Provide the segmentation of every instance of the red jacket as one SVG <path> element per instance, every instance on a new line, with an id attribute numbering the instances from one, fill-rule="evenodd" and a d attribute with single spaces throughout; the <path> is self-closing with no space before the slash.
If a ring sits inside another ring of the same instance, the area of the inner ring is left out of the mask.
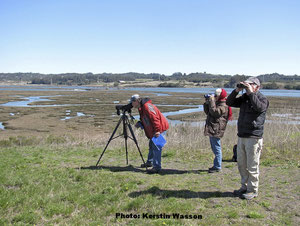
<path id="1" fill-rule="evenodd" d="M 147 98 L 143 99 L 142 99 L 141 103 L 141 107 L 139 109 L 140 119 L 143 125 L 146 136 L 150 139 L 153 137 L 156 132 L 160 132 L 161 133 L 165 131 L 169 128 L 169 125 L 167 120 L 155 105 L 153 105 L 151 100 Z"/>

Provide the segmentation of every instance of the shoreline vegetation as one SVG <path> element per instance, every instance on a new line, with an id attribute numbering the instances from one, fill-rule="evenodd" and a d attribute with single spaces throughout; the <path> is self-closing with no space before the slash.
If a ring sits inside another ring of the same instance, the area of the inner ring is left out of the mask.
<path id="1" fill-rule="evenodd" d="M 224 84 L 208 82 L 198 83 L 189 82 L 183 81 L 171 80 L 167 82 L 155 81 L 150 80 L 146 81 L 142 80 L 143 81 L 138 81 L 140 80 L 132 82 L 111 82 L 103 83 L 103 82 L 87 84 L 88 85 L 64 84 L 66 85 L 60 84 L 61 85 L 55 84 L 36 84 L 20 81 L 21 82 L 11 81 L 1 81 L 0 86 L 37 86 L 35 87 L 50 86 L 72 86 L 77 87 L 75 86 L 95 87 L 118 88 L 141 87 L 149 87 L 154 88 L 152 87 L 173 88 L 215 88 L 220 87 L 231 88 L 233 87 L 225 87 Z M 300 83 L 296 82 L 293 86 L 291 83 L 277 82 L 272 82 L 270 83 L 263 83 L 262 86 L 263 89 L 294 90 L 300 90 Z"/>
<path id="2" fill-rule="evenodd" d="M 240 179 L 236 163 L 231 161 L 233 153 L 232 148 L 237 141 L 235 124 L 228 124 L 222 143 L 223 152 L 222 173 L 212 175 L 207 172 L 213 161 L 213 154 L 211 150 L 208 137 L 203 136 L 203 127 L 184 123 L 171 126 L 167 133 L 167 142 L 162 154 L 162 173 L 157 175 L 148 175 L 143 168 L 139 167 L 142 161 L 134 143 L 128 139 L 128 153 L 129 165 L 126 164 L 126 156 L 123 136 L 115 139 L 110 143 L 97 168 L 95 165 L 119 119 L 115 107 L 115 100 L 120 104 L 126 104 L 133 91 L 121 90 L 91 90 L 87 92 L 70 91 L 66 93 L 58 90 L 48 91 L 18 91 L 0 90 L 1 102 L 18 101 L 20 97 L 41 95 L 49 98 L 54 107 L 0 107 L 0 117 L 5 129 L 0 131 L 0 225 L 30 224 L 41 225 L 206 225 L 300 225 L 299 205 L 300 163 L 300 125 L 286 122 L 299 122 L 300 110 L 300 98 L 282 97 L 268 97 L 270 104 L 266 118 L 271 122 L 265 124 L 264 143 L 260 164 L 260 185 L 259 196 L 253 201 L 242 200 L 233 196 L 232 191 L 240 187 Z M 163 112 L 183 109 L 176 105 L 203 104 L 204 96 L 196 93 L 171 93 L 162 97 L 147 91 L 146 95 L 156 104 L 169 104 L 160 108 Z M 202 219 L 144 218 L 119 218 L 116 214 L 158 216 L 171 215 L 175 213 L 184 216 L 202 216 Z M 170 116 L 170 119 L 192 122 L 204 121 L 206 117 L 202 111 L 185 115 Z M 148 150 L 148 142 L 143 131 L 134 128 L 134 132 L 145 160 Z M 238 109 L 234 109 L 234 120 L 238 119 Z M 48 105 L 50 102 L 35 102 L 39 105 Z M 121 135 L 123 129 L 119 129 L 116 135 Z M 137 110 L 133 109 L 133 115 L 138 115 Z M 76 117 L 80 111 L 84 116 Z M 141 96 L 146 93 L 138 92 Z M 71 119 L 62 120 L 67 117 Z"/>
<path id="3" fill-rule="evenodd" d="M 218 87 L 233 88 L 238 82 L 243 81 L 250 76 L 242 75 L 228 75 L 210 74 L 205 72 L 201 73 L 200 72 L 188 74 L 177 72 L 167 76 L 163 74 L 155 73 L 147 74 L 130 72 L 130 73 L 115 74 L 111 73 L 104 73 L 100 74 L 86 73 L 43 74 L 37 73 L 0 73 L 0 85 L 41 85 L 88 86 L 119 87 L 129 87 L 133 86 L 137 87 L 174 87 L 178 88 L 191 87 Z M 257 76 L 260 80 L 264 89 L 279 89 L 300 90 L 300 76 L 296 75 L 284 75 L 276 73 L 266 74 Z"/>

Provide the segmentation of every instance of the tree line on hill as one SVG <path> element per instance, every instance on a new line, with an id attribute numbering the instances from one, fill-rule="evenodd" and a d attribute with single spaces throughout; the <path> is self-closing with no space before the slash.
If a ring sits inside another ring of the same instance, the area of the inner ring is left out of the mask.
<path id="1" fill-rule="evenodd" d="M 0 81 L 13 81 L 18 82 L 22 81 L 31 84 L 39 84 L 48 85 L 52 84 L 57 85 L 87 85 L 96 84 L 102 82 L 106 83 L 115 82 L 116 84 L 120 81 L 134 81 L 138 79 L 153 79 L 151 80 L 161 81 L 160 87 L 177 87 L 182 85 L 181 81 L 193 82 L 199 85 L 208 82 L 214 84 L 224 84 L 224 87 L 229 88 L 233 88 L 239 82 L 244 80 L 250 76 L 242 75 L 217 75 L 204 72 L 202 73 L 192 73 L 188 74 L 179 72 L 174 73 L 168 76 L 163 74 L 155 73 L 146 74 L 142 73 L 130 72 L 128 73 L 103 73 L 99 74 L 87 73 L 74 73 L 52 74 L 30 73 L 0 73 Z M 300 83 L 300 76 L 296 75 L 288 76 L 276 73 L 271 74 L 265 74 L 257 76 L 263 84 L 263 88 L 268 89 L 277 89 L 281 88 L 290 89 L 296 89 L 300 90 L 300 86 L 296 83 Z M 177 80 L 179 83 L 167 83 L 171 80 Z"/>

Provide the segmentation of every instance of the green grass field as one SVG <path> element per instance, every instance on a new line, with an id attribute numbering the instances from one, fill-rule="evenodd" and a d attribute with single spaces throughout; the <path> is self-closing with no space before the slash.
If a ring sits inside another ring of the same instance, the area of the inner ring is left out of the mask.
<path id="1" fill-rule="evenodd" d="M 178 225 L 300 225 L 299 207 L 300 203 L 300 138 L 299 125 L 288 124 L 270 113 L 290 113 L 296 115 L 300 112 L 295 103 L 286 99 L 273 99 L 269 112 L 268 119 L 273 121 L 265 124 L 264 146 L 261 158 L 259 195 L 256 199 L 249 201 L 234 197 L 232 191 L 240 187 L 240 178 L 236 163 L 231 161 L 232 147 L 236 142 L 236 125 L 229 125 L 222 140 L 223 154 L 223 169 L 221 173 L 208 174 L 207 169 L 212 166 L 213 157 L 208 138 L 203 136 L 203 128 L 186 125 L 171 126 L 167 134 L 167 144 L 163 150 L 162 161 L 163 170 L 160 174 L 152 175 L 145 174 L 145 169 L 139 168 L 142 161 L 133 142 L 129 140 L 129 165 L 127 165 L 123 138 L 117 138 L 111 142 L 98 167 L 95 165 L 115 125 L 118 118 L 111 116 L 114 109 L 113 100 L 124 98 L 122 93 L 107 94 L 108 104 L 105 108 L 96 104 L 92 105 L 93 99 L 102 94 L 85 92 L 58 98 L 59 103 L 70 103 L 84 102 L 87 106 L 72 106 L 72 112 L 83 111 L 88 114 L 95 114 L 94 118 L 84 117 L 63 122 L 59 119 L 65 116 L 66 108 L 51 108 L 45 109 L 28 108 L 24 109 L 2 108 L 0 114 L 8 130 L 1 131 L 0 152 L 0 225 Z M 144 157 L 146 159 L 148 142 L 141 130 L 134 130 Z M 177 94 L 167 100 L 171 103 L 178 98 Z M 166 100 L 157 96 L 155 104 Z M 9 117 L 10 111 L 21 113 Z M 184 94 L 192 98 L 192 94 Z M 174 213 L 178 219 L 173 218 Z"/>
<path id="2" fill-rule="evenodd" d="M 133 144 L 129 144 L 129 163 L 127 167 L 124 147 L 122 138 L 118 141 L 113 142 L 112 147 L 107 149 L 98 167 L 94 167 L 101 153 L 102 148 L 86 145 L 74 145 L 58 144 L 51 138 L 52 144 L 35 146 L 18 146 L 13 143 L 1 148 L 0 181 L 0 207 L 1 225 L 14 224 L 28 224 L 43 225 L 47 224 L 90 225 L 197 225 L 225 225 L 229 224 L 246 225 L 298 225 L 300 216 L 297 207 L 299 203 L 299 159 L 280 158 L 280 154 L 273 156 L 268 148 L 262 158 L 261 165 L 260 186 L 259 197 L 251 201 L 242 200 L 233 196 L 232 191 L 239 187 L 239 176 L 236 163 L 230 161 L 231 155 L 230 149 L 224 151 L 223 173 L 207 174 L 207 168 L 211 166 L 213 158 L 210 149 L 175 149 L 172 144 L 167 146 L 163 152 L 163 171 L 157 175 L 147 175 L 144 170 L 138 167 L 142 162 L 137 150 Z M 172 219 L 175 213 L 192 217 L 201 215 L 203 219 Z M 141 141 L 144 158 L 147 153 L 146 146 Z M 171 219 L 164 219 L 167 215 L 171 215 Z M 126 217 L 117 217 L 118 213 Z M 150 219 L 150 215 L 158 215 Z"/>

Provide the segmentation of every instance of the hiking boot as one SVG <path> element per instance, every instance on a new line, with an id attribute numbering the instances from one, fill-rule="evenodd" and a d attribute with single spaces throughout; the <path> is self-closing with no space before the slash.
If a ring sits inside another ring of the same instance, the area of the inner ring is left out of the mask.
<path id="1" fill-rule="evenodd" d="M 250 200 L 258 196 L 258 193 L 256 192 L 247 192 L 243 194 L 242 197 L 244 199 Z"/>
<path id="2" fill-rule="evenodd" d="M 237 190 L 232 191 L 234 192 L 232 193 L 236 196 L 240 196 L 246 193 L 247 191 L 247 189 L 241 188 Z"/>
<path id="3" fill-rule="evenodd" d="M 141 164 L 141 168 L 152 167 L 152 163 L 151 162 L 148 162 Z"/>
<path id="4" fill-rule="evenodd" d="M 148 172 L 146 173 L 151 174 L 155 174 L 160 172 L 160 169 L 156 168 L 152 168 L 146 171 Z"/>
<path id="5" fill-rule="evenodd" d="M 221 169 L 215 168 L 216 167 L 211 167 L 210 169 L 209 167 L 208 173 L 212 173 L 221 172 Z"/>

